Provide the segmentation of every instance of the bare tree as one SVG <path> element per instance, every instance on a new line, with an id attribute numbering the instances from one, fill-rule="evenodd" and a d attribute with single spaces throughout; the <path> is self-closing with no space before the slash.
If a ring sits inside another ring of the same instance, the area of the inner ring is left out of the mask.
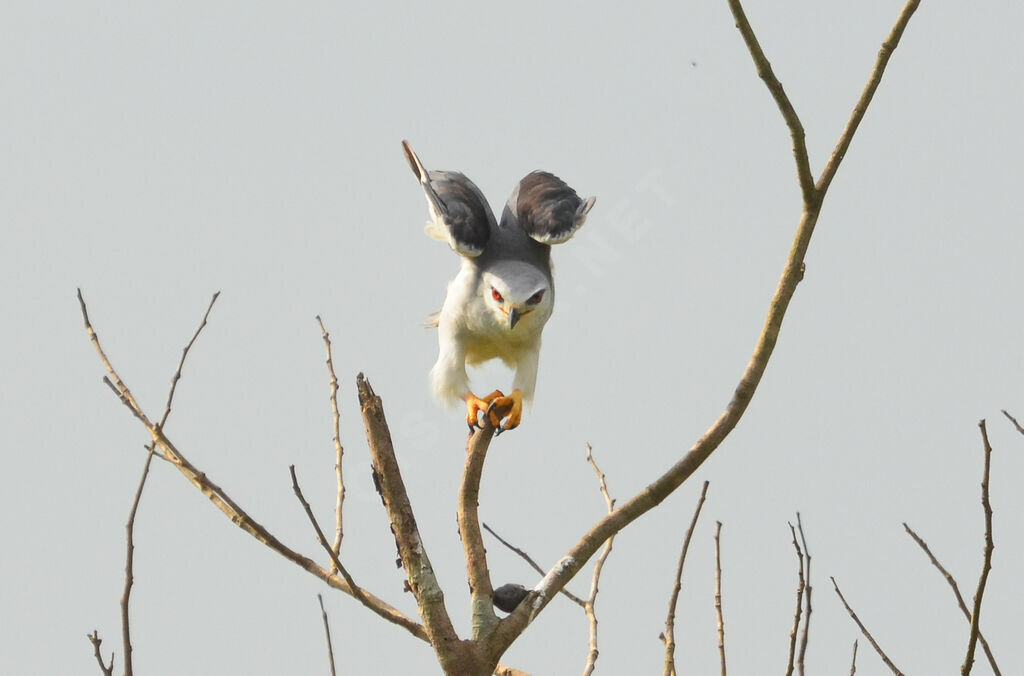
<path id="1" fill-rule="evenodd" d="M 335 426 L 337 493 L 334 541 L 329 543 L 303 495 L 293 467 L 291 473 L 293 488 L 327 557 L 324 565 L 290 548 L 258 522 L 215 481 L 189 461 L 164 430 L 187 351 L 204 327 L 206 316 L 181 356 L 162 418 L 156 422 L 140 406 L 100 345 L 81 293 L 79 299 L 86 329 L 108 373 L 103 379 L 150 434 L 150 453 L 170 463 L 236 525 L 269 548 L 334 588 L 349 595 L 372 612 L 431 645 L 444 673 L 455 676 L 522 673 L 499 662 L 502 656 L 547 605 L 603 546 L 585 607 L 591 628 L 591 641 L 584 673 L 592 672 L 597 658 L 595 600 L 600 569 L 615 535 L 666 499 L 700 467 L 737 425 L 751 401 L 773 353 L 789 303 L 803 277 L 806 253 L 830 186 L 919 0 L 908 0 L 881 46 L 875 65 L 843 131 L 817 179 L 813 177 L 801 120 L 773 71 L 738 0 L 727 1 L 756 69 L 779 109 L 792 139 L 802 206 L 795 237 L 751 357 L 726 408 L 695 443 L 639 493 L 616 505 L 607 492 L 603 475 L 594 464 L 609 511 L 573 544 L 533 588 L 512 596 L 507 617 L 498 618 L 478 511 L 480 484 L 488 449 L 496 429 L 487 421 L 467 439 L 465 465 L 458 497 L 458 522 L 470 591 L 471 634 L 466 638 L 457 634 L 402 478 L 382 400 L 361 373 L 356 383 L 376 488 L 383 501 L 411 593 L 415 598 L 421 621 L 411 618 L 358 584 L 344 566 L 341 555 L 343 505 L 345 494 L 336 397 L 337 389 L 327 330 L 319 323 L 326 348 Z M 725 674 L 724 631 L 720 604 L 718 608 L 722 670 Z M 809 558 L 804 621 L 805 637 L 810 613 Z M 101 669 L 110 674 L 100 655 L 98 633 L 90 635 Z M 124 614 L 125 656 L 129 657 L 127 601 Z M 799 651 L 799 669 L 803 671 L 804 638 Z M 973 616 L 979 616 L 981 583 Z M 971 660 L 976 633 L 972 628 Z M 790 649 L 790 672 L 795 647 Z M 129 538 L 128 580 L 131 567 Z M 665 642 L 671 644 L 671 626 Z"/>

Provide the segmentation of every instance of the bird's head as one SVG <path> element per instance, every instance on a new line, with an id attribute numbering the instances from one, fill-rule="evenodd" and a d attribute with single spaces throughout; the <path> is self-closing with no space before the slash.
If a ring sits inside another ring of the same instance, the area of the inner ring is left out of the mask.
<path id="1" fill-rule="evenodd" d="M 521 321 L 524 325 L 542 325 L 550 315 L 553 305 L 553 291 L 549 278 L 537 267 L 518 261 L 507 261 L 498 264 L 483 273 L 481 290 L 485 305 L 502 326 L 512 332 Z"/>

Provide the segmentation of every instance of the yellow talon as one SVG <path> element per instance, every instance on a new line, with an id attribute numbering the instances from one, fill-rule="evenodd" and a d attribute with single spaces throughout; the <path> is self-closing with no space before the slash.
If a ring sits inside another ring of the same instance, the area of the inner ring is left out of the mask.
<path id="1" fill-rule="evenodd" d="M 516 388 L 509 396 L 500 395 L 491 400 L 486 412 L 487 416 L 499 435 L 503 432 L 516 428 L 521 423 L 523 402 L 522 392 Z M 507 420 L 505 424 L 500 424 L 503 419 Z"/>
<path id="2" fill-rule="evenodd" d="M 479 419 L 479 413 L 488 414 L 493 402 L 501 398 L 506 398 L 501 391 L 496 390 L 482 398 L 478 398 L 471 391 L 463 397 L 467 407 L 466 421 L 469 427 L 471 434 L 475 428 L 481 427 Z M 497 428 L 498 423 L 494 423 Z"/>

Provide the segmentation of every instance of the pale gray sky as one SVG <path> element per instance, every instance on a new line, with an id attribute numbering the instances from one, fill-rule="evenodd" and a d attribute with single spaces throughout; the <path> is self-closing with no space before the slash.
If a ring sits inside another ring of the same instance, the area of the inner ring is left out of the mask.
<path id="1" fill-rule="evenodd" d="M 0 185 L 4 488 L 2 513 L 0 673 L 97 673 L 85 635 L 96 627 L 120 660 L 118 601 L 123 581 L 123 526 L 144 456 L 145 432 L 101 382 L 102 369 L 82 329 L 74 292 L 81 285 L 104 346 L 143 405 L 159 413 L 179 354 L 214 290 L 223 293 L 186 369 L 167 431 L 183 452 L 288 544 L 319 558 L 319 550 L 288 482 L 292 462 L 321 519 L 329 522 L 333 501 L 331 425 L 317 313 L 334 337 L 349 490 L 343 560 L 365 586 L 412 614 L 383 511 L 372 489 L 353 385 L 362 369 L 382 396 L 419 522 L 460 631 L 468 626 L 468 600 L 454 513 L 465 433 L 461 417 L 434 404 L 426 386 L 437 338 L 420 321 L 438 306 L 458 260 L 444 245 L 423 236 L 424 202 L 398 144 L 408 137 L 429 167 L 464 171 L 499 206 L 523 173 L 549 169 L 598 201 L 583 231 L 554 252 L 559 296 L 545 339 L 536 402 L 521 428 L 493 444 L 482 488 L 481 517 L 544 564 L 554 563 L 605 509 L 583 451 L 589 441 L 616 497 L 627 499 L 669 466 L 722 411 L 754 345 L 800 214 L 788 131 L 756 74 L 724 0 L 696 3 L 457 4 L 9 3 L 0 13 Z M 1018 46 L 1024 6 L 922 2 L 829 194 L 778 349 L 750 409 L 734 434 L 674 496 L 619 537 L 602 579 L 600 674 L 660 674 L 662 627 L 678 549 L 703 479 L 712 484 L 689 558 L 678 615 L 678 660 L 689 674 L 716 670 L 712 524 L 723 521 L 724 599 L 730 674 L 783 671 L 797 575 L 787 522 L 800 509 L 811 547 L 815 590 L 808 672 L 845 674 L 856 630 L 827 583 L 832 574 L 881 644 L 908 674 L 954 673 L 962 659 L 968 630 L 944 582 L 901 529 L 908 520 L 972 593 L 982 548 L 980 417 L 991 421 L 996 551 L 982 623 L 1005 674 L 1024 672 L 1019 640 L 1024 604 L 1024 440 L 998 414 L 1002 407 L 1024 417 L 1020 185 L 1022 64 Z M 266 550 L 231 524 L 171 467 L 156 464 L 138 515 L 133 606 L 136 670 L 145 674 L 326 674 L 317 591 L 325 591 L 341 674 L 431 673 L 431 649 Z M 802 118 L 816 175 L 844 124 L 901 2 L 794 2 L 748 6 L 749 18 Z M 556 599 L 504 659 L 536 674 L 578 674 L 586 653 L 586 621 L 576 605 Z M 495 543 L 489 557 L 495 583 L 536 583 L 536 575 Z M 481 391 L 507 386 L 511 375 L 496 367 L 476 376 Z M 885 669 L 862 641 L 858 674 Z"/>

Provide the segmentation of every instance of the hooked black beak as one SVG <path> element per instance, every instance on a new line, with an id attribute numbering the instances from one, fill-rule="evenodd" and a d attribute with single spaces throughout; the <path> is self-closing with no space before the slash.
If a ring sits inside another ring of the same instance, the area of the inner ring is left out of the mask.
<path id="1" fill-rule="evenodd" d="M 521 316 L 520 312 L 515 308 L 511 308 L 508 313 L 509 321 L 509 328 L 513 329 L 518 322 Z"/>

